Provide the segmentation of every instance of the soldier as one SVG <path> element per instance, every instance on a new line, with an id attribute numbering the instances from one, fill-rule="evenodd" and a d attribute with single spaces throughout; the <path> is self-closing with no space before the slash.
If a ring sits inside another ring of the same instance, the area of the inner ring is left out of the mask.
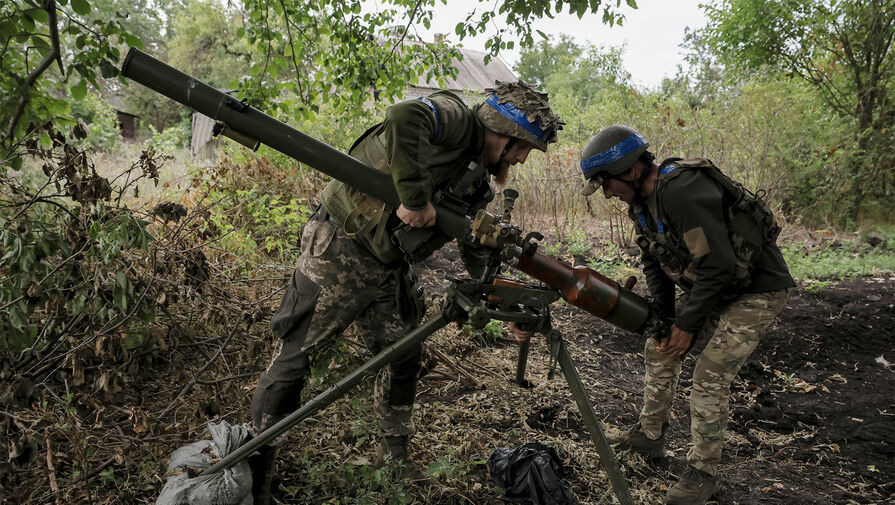
<path id="1" fill-rule="evenodd" d="M 709 160 L 669 158 L 657 165 L 645 137 L 629 127 L 614 125 L 599 132 L 582 151 L 581 169 L 587 181 L 581 193 L 586 196 L 601 188 L 606 199 L 616 197 L 629 205 L 628 213 L 635 225 L 648 290 L 669 326 L 646 340 L 644 355 L 645 368 L 644 401 L 638 423 L 610 442 L 654 458 L 664 456 L 664 440 L 684 356 L 696 342 L 707 340 L 695 364 L 689 401 L 691 418 L 691 446 L 687 455 L 688 467 L 676 484 L 668 488 L 668 504 L 704 504 L 719 487 L 717 475 L 728 416 L 729 385 L 783 306 L 794 283 L 775 240 L 780 229 L 764 202 L 719 171 Z M 683 293 L 675 303 L 676 285 Z"/>
<path id="2" fill-rule="evenodd" d="M 448 242 L 451 238 L 433 228 L 437 216 L 431 200 L 437 191 L 448 192 L 465 202 L 472 214 L 493 199 L 490 178 L 503 185 L 511 166 L 525 161 L 531 149 L 546 150 L 563 124 L 550 107 L 546 96 L 522 81 L 496 84 L 483 102 L 470 109 L 453 92 L 443 91 L 388 107 L 384 121 L 372 127 L 353 144 L 350 154 L 376 169 L 390 173 L 402 204 L 396 209 L 334 179 L 320 194 L 321 205 L 307 223 L 301 240 L 302 253 L 281 304 L 270 323 L 278 342 L 274 358 L 259 380 L 251 408 L 254 425 L 258 431 L 267 428 L 298 408 L 309 356 L 322 345 L 339 336 L 353 321 L 367 347 L 374 355 L 420 324 L 424 311 L 422 294 L 410 267 Z M 381 420 L 381 442 L 376 452 L 380 465 L 387 454 L 413 476 L 420 474 L 408 457 L 408 440 L 415 430 L 411 415 L 420 371 L 421 346 L 381 370 L 375 381 L 374 409 Z M 255 498 L 262 502 L 268 498 L 275 450 L 272 446 L 252 458 Z M 473 278 L 482 275 L 489 253 L 460 244 L 461 257 Z"/>

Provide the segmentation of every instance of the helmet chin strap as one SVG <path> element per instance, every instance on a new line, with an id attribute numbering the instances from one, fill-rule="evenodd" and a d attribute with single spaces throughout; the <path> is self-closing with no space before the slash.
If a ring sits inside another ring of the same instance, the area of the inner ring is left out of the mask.
<path id="1" fill-rule="evenodd" d="M 510 150 L 514 146 L 518 139 L 514 137 L 509 137 L 509 140 L 506 144 L 499 158 L 498 163 L 491 165 L 486 166 L 487 170 L 491 175 L 495 175 L 500 170 L 501 166 L 501 161 L 503 161 L 504 157 Z"/>
<path id="2" fill-rule="evenodd" d="M 652 164 L 646 164 L 640 175 L 636 180 L 631 181 L 627 181 L 619 179 L 618 180 L 630 186 L 634 192 L 634 201 L 638 203 L 645 201 L 645 197 L 641 196 L 641 192 L 644 183 L 651 173 L 653 169 Z"/>

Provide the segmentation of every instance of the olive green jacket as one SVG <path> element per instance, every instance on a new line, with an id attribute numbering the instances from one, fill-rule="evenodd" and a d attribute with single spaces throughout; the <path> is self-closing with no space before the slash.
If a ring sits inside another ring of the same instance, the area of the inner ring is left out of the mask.
<path id="1" fill-rule="evenodd" d="M 467 107 L 457 95 L 448 91 L 439 91 L 423 99 L 408 100 L 389 107 L 383 122 L 373 127 L 357 141 L 348 153 L 374 168 L 391 174 L 398 196 L 405 207 L 412 210 L 423 209 L 438 188 L 444 185 L 460 172 L 466 169 L 471 161 L 479 159 L 483 150 L 484 128 L 474 112 Z M 321 203 L 336 223 L 346 234 L 359 242 L 382 262 L 387 264 L 406 259 L 405 254 L 392 241 L 392 233 L 401 224 L 392 207 L 336 180 L 332 180 L 321 193 Z M 418 232 L 431 234 L 430 254 L 452 238 L 430 228 Z M 490 176 L 485 175 L 470 186 L 467 193 L 484 194 L 483 188 L 488 189 Z M 484 207 L 488 201 L 477 202 L 478 209 Z"/>
<path id="2" fill-rule="evenodd" d="M 666 243 L 671 247 L 678 247 L 689 260 L 686 269 L 670 268 L 647 250 L 642 253 L 643 268 L 650 293 L 667 314 L 673 314 L 676 282 L 681 276 L 690 280 L 689 299 L 676 316 L 675 323 L 680 329 L 694 333 L 701 329 L 714 308 L 743 294 L 769 292 L 793 287 L 794 283 L 778 246 L 774 243 L 766 243 L 752 266 L 751 277 L 748 286 L 737 286 L 734 277 L 738 261 L 731 244 L 725 217 L 727 213 L 724 191 L 713 179 L 697 170 L 689 170 L 659 185 L 651 197 L 660 208 L 657 212 L 662 218 Z M 648 226 L 655 231 L 658 227 L 647 205 L 641 205 Z M 635 223 L 639 219 L 631 207 L 628 214 Z M 678 158 L 671 158 L 662 163 L 661 167 Z"/>

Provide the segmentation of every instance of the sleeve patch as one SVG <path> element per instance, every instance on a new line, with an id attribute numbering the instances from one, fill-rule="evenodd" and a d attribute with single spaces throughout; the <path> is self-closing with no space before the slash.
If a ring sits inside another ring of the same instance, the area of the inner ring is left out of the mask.
<path id="1" fill-rule="evenodd" d="M 683 238 L 688 248 L 694 259 L 701 257 L 711 252 L 708 242 L 702 227 L 698 227 L 688 231 L 683 234 Z"/>

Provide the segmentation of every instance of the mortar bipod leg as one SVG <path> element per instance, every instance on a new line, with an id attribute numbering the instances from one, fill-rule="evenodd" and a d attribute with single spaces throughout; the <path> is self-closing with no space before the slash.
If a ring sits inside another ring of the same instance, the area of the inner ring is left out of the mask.
<path id="1" fill-rule="evenodd" d="M 267 444 L 303 420 L 333 403 L 362 381 L 367 374 L 378 371 L 405 353 L 415 345 L 451 322 L 443 311 L 438 313 L 418 327 L 356 369 L 325 391 L 307 402 L 300 408 L 277 423 L 262 432 L 202 473 L 207 475 L 224 470 L 243 460 L 259 448 Z"/>
<path id="2" fill-rule="evenodd" d="M 570 390 L 594 443 L 602 464 L 607 472 L 614 491 L 621 505 L 633 505 L 633 501 L 613 451 L 606 439 L 598 419 L 579 376 L 577 369 L 572 360 L 565 343 L 558 331 L 552 330 L 548 336 L 548 340 L 551 344 L 551 349 L 557 353 L 556 358 L 569 386 Z"/>
<path id="3" fill-rule="evenodd" d="M 518 385 L 525 387 L 530 387 L 530 383 L 525 378 L 526 371 L 531 342 L 528 340 L 519 344 L 519 352 L 517 362 L 515 381 Z"/>

